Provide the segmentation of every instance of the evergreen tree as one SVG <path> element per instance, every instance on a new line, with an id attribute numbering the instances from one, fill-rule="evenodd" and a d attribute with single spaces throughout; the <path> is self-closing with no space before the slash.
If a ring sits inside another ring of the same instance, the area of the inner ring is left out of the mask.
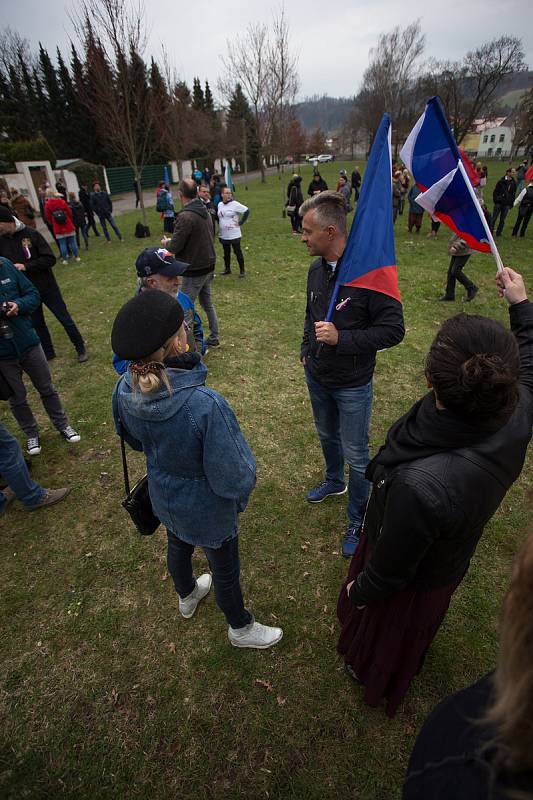
<path id="1" fill-rule="evenodd" d="M 57 153 L 63 158 L 63 148 L 64 144 L 60 110 L 63 106 L 63 102 L 56 72 L 48 53 L 39 42 L 39 69 L 42 82 L 42 90 L 40 99 L 42 132 Z"/>
<path id="2" fill-rule="evenodd" d="M 75 108 L 75 126 L 78 155 L 90 163 L 111 165 L 113 161 L 113 156 L 102 142 L 101 138 L 83 101 L 83 94 L 86 89 L 86 75 L 83 64 L 74 46 L 72 44 L 70 67 L 71 79 Z"/>
<path id="3" fill-rule="evenodd" d="M 153 105 L 155 110 L 154 127 L 154 133 L 157 143 L 154 149 L 154 158 L 156 161 L 165 160 L 172 160 L 174 156 L 166 151 L 168 142 L 165 139 L 164 130 L 166 129 L 170 112 L 170 99 L 166 84 L 158 64 L 152 56 L 150 67 L 149 76 L 149 84 L 153 99 Z"/>
<path id="4" fill-rule="evenodd" d="M 201 84 L 199 78 L 195 77 L 193 81 L 193 87 L 192 106 L 195 111 L 201 112 L 205 111 L 205 99 Z"/>
<path id="5" fill-rule="evenodd" d="M 227 155 L 234 157 L 241 161 L 243 154 L 243 141 L 242 120 L 245 121 L 247 155 L 248 169 L 254 169 L 258 168 L 258 160 L 259 150 L 257 134 L 252 113 L 248 102 L 239 83 L 237 83 L 228 107 L 226 126 L 226 151 Z"/>
<path id="6" fill-rule="evenodd" d="M 213 117 L 215 116 L 214 100 L 210 89 L 208 81 L 206 79 L 205 84 L 204 105 L 204 109 L 206 113 Z"/>

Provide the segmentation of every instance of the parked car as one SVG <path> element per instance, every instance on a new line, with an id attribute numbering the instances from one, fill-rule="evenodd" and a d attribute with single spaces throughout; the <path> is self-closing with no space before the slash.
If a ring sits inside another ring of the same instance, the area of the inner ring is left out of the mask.
<path id="1" fill-rule="evenodd" d="M 331 154 L 322 154 L 317 157 L 318 162 L 321 163 L 326 163 L 331 162 L 334 160 L 334 156 Z"/>
<path id="2" fill-rule="evenodd" d="M 318 156 L 314 155 L 308 155 L 305 160 L 310 163 L 311 163 L 318 160 Z"/>

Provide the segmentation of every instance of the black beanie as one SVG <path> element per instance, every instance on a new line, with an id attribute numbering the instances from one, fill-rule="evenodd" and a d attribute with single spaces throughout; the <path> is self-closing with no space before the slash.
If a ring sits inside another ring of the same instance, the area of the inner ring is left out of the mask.
<path id="1" fill-rule="evenodd" d="M 14 214 L 10 211 L 8 207 L 0 204 L 0 222 L 15 222 Z"/>
<path id="2" fill-rule="evenodd" d="M 111 334 L 111 342 L 113 350 L 120 359 L 137 360 L 147 357 L 159 349 L 183 325 L 184 313 L 178 301 L 165 292 L 150 289 L 142 292 L 122 306 L 115 319 Z"/>

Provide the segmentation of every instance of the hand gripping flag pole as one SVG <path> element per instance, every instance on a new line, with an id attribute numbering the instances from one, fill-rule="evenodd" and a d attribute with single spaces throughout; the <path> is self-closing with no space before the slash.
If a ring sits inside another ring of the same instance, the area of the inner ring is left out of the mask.
<path id="1" fill-rule="evenodd" d="M 471 182 L 445 115 L 439 97 L 433 97 L 428 102 L 424 111 L 409 135 L 400 153 L 401 158 L 413 175 L 421 194 L 417 196 L 416 202 L 460 236 L 471 248 L 483 252 L 493 252 L 499 272 L 503 269 L 503 264 L 490 229 Z"/>

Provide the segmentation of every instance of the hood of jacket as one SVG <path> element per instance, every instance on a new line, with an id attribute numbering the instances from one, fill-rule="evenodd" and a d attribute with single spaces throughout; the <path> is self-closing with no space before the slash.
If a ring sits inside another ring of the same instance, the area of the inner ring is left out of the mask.
<path id="1" fill-rule="evenodd" d="M 137 388 L 133 387 L 131 371 L 127 371 L 122 378 L 123 382 L 120 393 L 120 401 L 125 411 L 137 418 L 154 422 L 167 420 L 178 412 L 187 401 L 196 388 L 206 385 L 207 368 L 202 362 L 192 369 L 186 369 L 166 368 L 166 374 L 173 391 L 170 394 L 164 384 L 159 391 L 150 393 L 143 393 Z"/>
<path id="2" fill-rule="evenodd" d="M 186 204 L 182 209 L 182 213 L 186 211 L 197 214 L 204 219 L 208 217 L 208 213 L 204 203 L 199 197 Z"/>

